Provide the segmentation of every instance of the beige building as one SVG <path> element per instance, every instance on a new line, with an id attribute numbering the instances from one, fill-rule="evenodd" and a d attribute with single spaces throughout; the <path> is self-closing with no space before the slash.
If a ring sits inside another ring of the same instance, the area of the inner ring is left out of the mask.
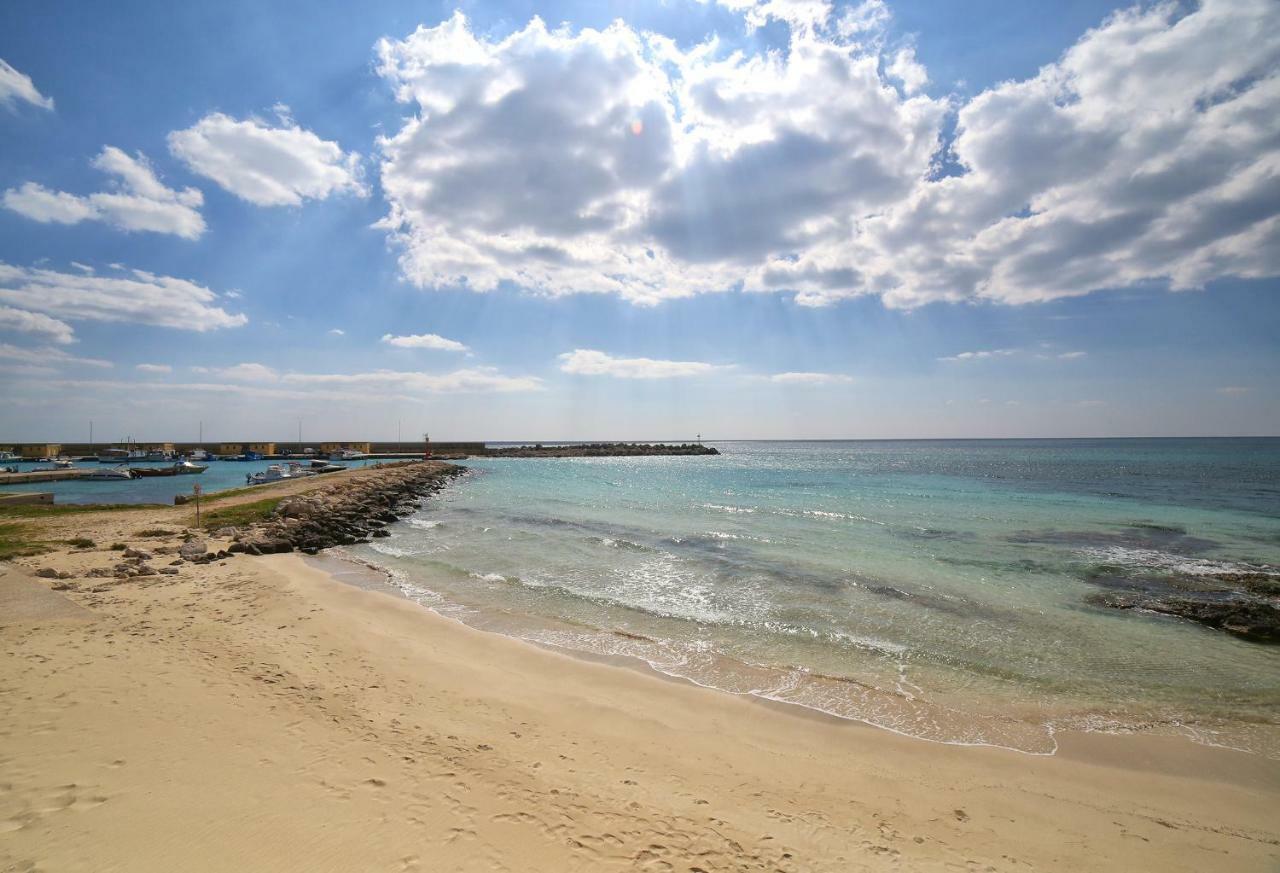
<path id="1" fill-rule="evenodd" d="M 261 443 L 250 443 L 247 447 L 248 452 L 260 454 L 265 456 L 277 454 L 275 442 L 263 442 Z"/>
<path id="2" fill-rule="evenodd" d="M 61 453 L 62 447 L 60 444 L 34 444 L 21 446 L 20 455 L 25 459 L 56 458 Z"/>
<path id="3" fill-rule="evenodd" d="M 224 443 L 219 445 L 218 455 L 238 455 L 242 453 L 243 449 L 243 444 L 230 444 Z"/>
<path id="4" fill-rule="evenodd" d="M 330 454 L 347 450 L 368 454 L 372 451 L 371 442 L 350 442 L 346 443 L 334 442 L 326 442 L 320 444 L 320 452 L 324 454 Z"/>

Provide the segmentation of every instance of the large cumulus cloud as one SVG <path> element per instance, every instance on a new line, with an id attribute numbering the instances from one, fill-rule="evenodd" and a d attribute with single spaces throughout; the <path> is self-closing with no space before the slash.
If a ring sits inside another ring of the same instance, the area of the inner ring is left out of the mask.
<path id="1" fill-rule="evenodd" d="M 922 93 L 929 76 L 910 47 L 884 39 L 885 5 L 873 1 L 837 14 L 824 2 L 721 0 L 753 28 L 774 17 L 791 31 L 785 50 L 752 55 L 728 49 L 716 39 L 689 48 L 619 22 L 603 30 L 549 29 L 538 19 L 501 40 L 476 34 L 462 14 L 378 46 L 379 71 L 413 112 L 401 129 L 380 141 L 382 186 L 391 208 L 383 223 L 401 249 L 403 273 L 422 287 L 463 286 L 484 292 L 505 283 L 541 293 L 613 292 L 640 303 L 730 288 L 794 292 L 801 303 L 817 305 L 860 294 L 880 294 L 889 305 L 912 306 L 937 300 L 1039 301 L 1154 280 L 1187 289 L 1223 276 L 1269 276 L 1280 270 L 1280 5 L 1270 0 L 1207 0 L 1193 9 L 1169 2 L 1122 11 L 1104 21 L 1033 78 L 996 85 L 966 101 Z M 952 112 L 956 131 L 949 141 L 941 135 Z"/>

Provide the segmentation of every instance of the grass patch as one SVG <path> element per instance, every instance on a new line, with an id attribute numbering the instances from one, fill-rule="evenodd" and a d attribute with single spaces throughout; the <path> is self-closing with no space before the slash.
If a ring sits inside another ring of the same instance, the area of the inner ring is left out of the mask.
<path id="1" fill-rule="evenodd" d="M 202 511 L 201 516 L 202 527 L 209 529 L 230 526 L 241 527 L 268 519 L 284 497 L 280 496 L 232 506 Z"/>
<path id="2" fill-rule="evenodd" d="M 52 544 L 32 538 L 30 526 L 14 522 L 0 523 L 0 560 L 9 560 L 13 558 L 37 555 L 48 551 L 52 548 Z"/>
<path id="3" fill-rule="evenodd" d="M 178 531 L 162 528 L 147 528 L 135 532 L 134 536 L 146 538 L 166 537 L 175 535 L 179 533 Z"/>
<path id="4" fill-rule="evenodd" d="M 70 539 L 64 540 L 65 543 L 76 548 L 86 549 L 95 547 L 96 544 L 94 540 L 84 537 L 76 537 Z"/>
<path id="5" fill-rule="evenodd" d="M 110 545 L 110 550 L 115 551 L 124 551 L 128 546 L 124 543 L 117 542 Z"/>
<path id="6" fill-rule="evenodd" d="M 19 505 L 0 506 L 0 518 L 42 518 L 98 512 L 153 510 L 164 505 L 158 504 L 29 504 Z"/>

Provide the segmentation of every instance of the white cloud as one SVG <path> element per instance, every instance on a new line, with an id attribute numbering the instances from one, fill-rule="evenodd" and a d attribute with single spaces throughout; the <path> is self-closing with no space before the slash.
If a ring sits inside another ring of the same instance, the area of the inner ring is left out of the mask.
<path id="1" fill-rule="evenodd" d="M 329 335 L 338 336 L 345 336 L 345 331 L 339 328 L 333 328 L 328 331 Z"/>
<path id="2" fill-rule="evenodd" d="M 1082 358 L 1087 356 L 1087 353 L 1083 351 L 1072 351 L 1068 352 L 1057 354 L 1057 358 L 1061 360 L 1073 360 Z"/>
<path id="3" fill-rule="evenodd" d="M 116 190 L 83 196 L 47 189 L 37 183 L 27 182 L 17 188 L 5 190 L 3 201 L 6 208 L 43 223 L 75 224 L 87 220 L 102 221 L 124 230 L 167 233 L 190 239 L 197 239 L 205 231 L 205 224 L 199 210 L 204 198 L 196 188 L 186 188 L 180 191 L 168 188 L 161 182 L 143 155 L 133 157 L 114 147 L 108 146 L 92 161 L 95 168 L 116 177 Z"/>
<path id="4" fill-rule="evenodd" d="M 21 100 L 41 108 L 52 110 L 54 106 L 53 100 L 41 94 L 30 77 L 20 72 L 4 60 L 0 58 L 0 105 L 12 109 L 16 101 Z"/>
<path id="5" fill-rule="evenodd" d="M 640 303 L 725 289 L 795 292 L 798 303 L 817 306 L 855 295 L 878 294 L 892 307 L 970 300 L 1029 303 L 1152 281 L 1187 290 L 1224 276 L 1259 277 L 1280 275 L 1280 44 L 1280 5 L 1271 0 L 1207 0 L 1190 9 L 1168 1 L 1117 12 L 1028 80 L 1002 82 L 966 101 L 921 94 L 929 75 L 910 47 L 887 45 L 885 3 L 867 2 L 834 15 L 826 0 L 719 0 L 752 27 L 774 19 L 791 29 L 786 50 L 761 55 L 730 51 L 715 40 L 688 47 L 617 23 L 604 30 L 548 29 L 537 19 L 502 40 L 473 32 L 462 14 L 378 46 L 379 71 L 414 112 L 400 129 L 379 142 L 382 182 L 391 208 L 382 224 L 400 248 L 402 272 L 418 286 L 491 290 L 505 283 L 547 295 L 609 291 Z M 952 142 L 942 140 L 951 113 L 956 121 Z"/>
<path id="6" fill-rule="evenodd" d="M 65 322 L 40 313 L 30 312 L 0 305 L 0 330 L 12 331 L 42 335 L 54 342 L 67 344 L 75 341 L 73 329 Z"/>
<path id="7" fill-rule="evenodd" d="M 0 261 L 0 302 L 71 321 L 131 322 L 200 332 L 243 325 L 248 319 L 242 314 L 232 314 L 215 305 L 217 294 L 191 281 L 135 270 L 123 277 L 87 275 L 46 269 L 16 267 Z"/>
<path id="8" fill-rule="evenodd" d="M 272 127 L 257 119 L 239 121 L 221 113 L 211 113 L 190 128 L 169 133 L 169 149 L 195 172 L 209 178 L 234 195 L 259 206 L 298 205 L 305 199 L 323 199 L 334 193 L 350 192 L 362 196 L 368 194 L 359 178 L 359 154 L 344 152 L 337 143 L 325 140 L 282 117 L 280 127 Z"/>
<path id="9" fill-rule="evenodd" d="M 848 384 L 854 381 L 849 375 L 818 372 L 785 372 L 772 375 L 768 377 L 770 381 L 777 384 L 792 385 L 815 385 Z"/>
<path id="10" fill-rule="evenodd" d="M 1253 390 L 1249 387 L 1243 386 L 1224 386 L 1216 389 L 1218 393 L 1230 396 L 1238 396 L 1246 394 Z"/>
<path id="11" fill-rule="evenodd" d="M 145 363 L 136 365 L 136 369 L 141 372 L 153 374 L 164 374 L 171 373 L 173 368 L 169 365 Z"/>
<path id="12" fill-rule="evenodd" d="M 386 334 L 380 339 L 383 343 L 402 348 L 416 348 L 464 352 L 468 351 L 468 346 L 460 342 L 434 334 L 398 336 Z"/>
<path id="13" fill-rule="evenodd" d="M 960 362 L 967 362 L 1012 356 L 1018 353 L 1018 349 L 997 349 L 993 350 L 983 350 L 963 352 L 955 355 L 937 358 L 939 361 L 955 363 Z"/>
<path id="14" fill-rule="evenodd" d="M 447 393 L 502 393 L 539 391 L 543 389 L 542 381 L 535 377 L 507 376 L 490 367 L 477 367 L 436 374 L 429 373 L 382 370 L 352 374 L 314 374 L 288 373 L 281 377 L 283 381 L 290 384 L 359 386 L 374 390 L 390 390 L 409 395 Z"/>
<path id="15" fill-rule="evenodd" d="M 560 368 L 563 372 L 579 375 L 599 375 L 635 379 L 648 379 L 695 376 L 709 374 L 728 367 L 701 362 L 658 360 L 646 358 L 619 358 L 600 351 L 578 349 L 559 355 Z"/>
<path id="16" fill-rule="evenodd" d="M 5 343 L 0 343 L 0 359 L 14 360 L 26 364 L 42 367 L 52 367 L 68 365 L 75 365 L 99 368 L 111 368 L 113 364 L 106 360 L 73 356 L 62 350 L 51 347 L 35 348 L 24 348 Z"/>
<path id="17" fill-rule="evenodd" d="M 280 376 L 276 370 L 260 363 L 242 363 L 230 367 L 222 368 L 195 368 L 200 372 L 210 373 L 221 378 L 236 381 L 259 382 L 275 382 Z"/>
<path id="18" fill-rule="evenodd" d="M 878 56 L 814 36 L 794 35 L 788 52 L 759 56 L 723 53 L 714 41 L 683 50 L 664 37 L 636 32 L 620 21 L 601 31 L 548 30 L 538 18 L 502 41 L 474 34 L 461 12 L 435 27 L 422 27 L 403 40 L 379 42 L 379 71 L 417 111 L 397 133 L 380 141 L 382 185 L 391 208 L 382 224 L 402 250 L 401 266 L 408 279 L 424 287 L 463 286 L 486 292 L 505 282 L 546 294 L 610 292 L 644 303 L 735 286 L 769 290 L 805 283 L 819 288 L 851 286 L 860 277 L 844 254 L 858 215 L 882 210 L 906 195 L 927 170 L 947 104 L 925 98 L 905 99 L 878 74 Z"/>
<path id="19" fill-rule="evenodd" d="M 463 369 L 442 373 L 384 370 L 344 374 L 328 373 L 282 372 L 258 363 L 240 363 L 229 368 L 191 367 L 194 372 L 215 377 L 230 383 L 252 383 L 258 385 L 290 386 L 290 390 L 311 392 L 307 396 L 329 396 L 333 386 L 359 389 L 361 393 L 345 395 L 353 398 L 368 399 L 374 395 L 411 400 L 423 394 L 468 393 L 504 393 L 542 390 L 542 381 L 535 377 L 507 376 L 490 367 Z"/>
<path id="20" fill-rule="evenodd" d="M 895 53 L 891 62 L 886 68 L 886 72 L 889 76 L 902 82 L 905 93 L 913 94 L 922 90 L 929 80 L 926 68 L 916 61 L 914 47 L 904 47 Z"/>

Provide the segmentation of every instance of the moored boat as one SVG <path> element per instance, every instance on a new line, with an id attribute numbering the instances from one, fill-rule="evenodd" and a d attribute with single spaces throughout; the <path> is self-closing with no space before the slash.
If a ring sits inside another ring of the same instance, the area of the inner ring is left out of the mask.
<path id="1" fill-rule="evenodd" d="M 81 478 L 88 480 L 115 480 L 130 479 L 134 478 L 133 471 L 126 466 L 121 465 L 113 468 L 93 470 Z"/>

